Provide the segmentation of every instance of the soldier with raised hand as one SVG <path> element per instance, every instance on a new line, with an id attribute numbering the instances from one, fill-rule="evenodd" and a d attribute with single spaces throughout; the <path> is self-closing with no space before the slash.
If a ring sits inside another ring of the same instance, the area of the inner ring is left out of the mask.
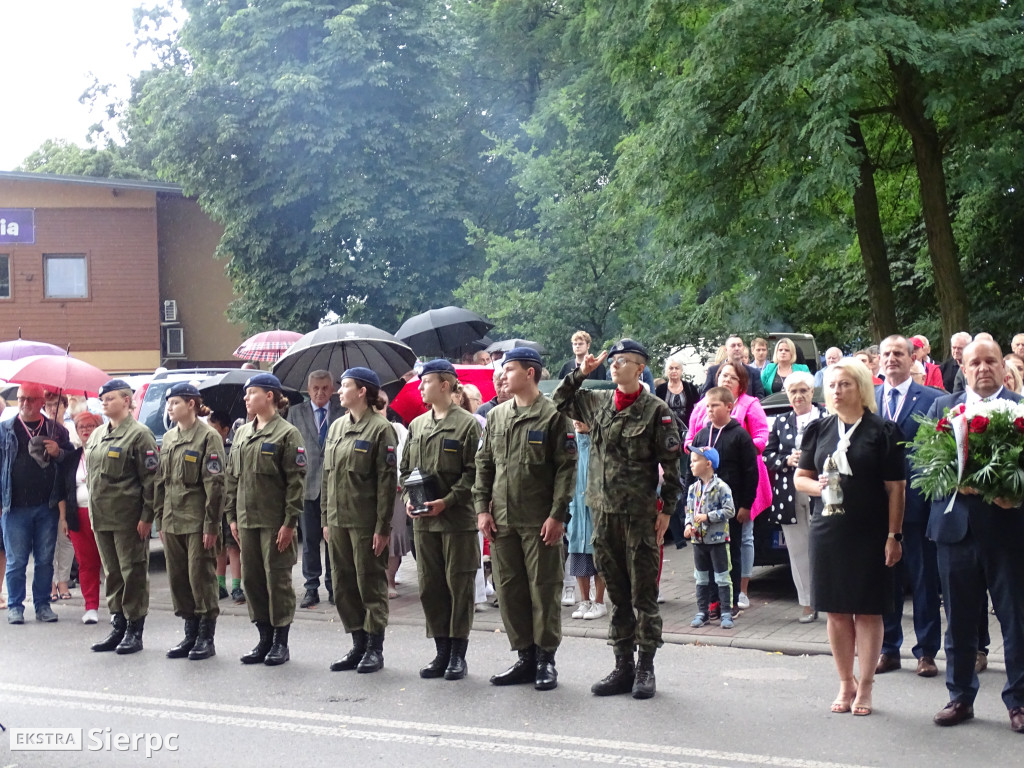
<path id="1" fill-rule="evenodd" d="M 594 560 L 610 599 L 609 644 L 613 646 L 616 662 L 614 670 L 591 688 L 595 695 L 603 696 L 632 692 L 633 698 L 651 698 L 656 691 L 653 661 L 656 650 L 662 646 L 662 621 L 657 602 L 658 589 L 659 549 L 681 492 L 679 459 L 680 439 L 668 405 L 642 387 L 641 376 L 649 358 L 646 348 L 626 337 L 598 357 L 588 355 L 581 366 L 564 378 L 552 397 L 555 406 L 570 417 L 592 426 L 587 501 L 595 515 Z M 581 390 L 584 379 L 607 358 L 616 388 L 613 392 Z M 662 495 L 664 515 L 657 510 L 659 463 L 663 470 Z M 639 657 L 634 664 L 634 649 L 639 647 Z"/>
<path id="2" fill-rule="evenodd" d="M 502 366 L 512 398 L 491 410 L 476 458 L 476 479 L 473 491 L 479 530 L 490 540 L 492 562 L 500 610 L 512 649 L 518 653 L 518 660 L 507 670 L 490 678 L 493 685 L 508 685 L 532 682 L 538 691 L 556 688 L 555 654 L 561 639 L 561 593 L 564 563 L 562 541 L 569 502 L 575 490 L 576 448 L 574 427 L 537 388 L 543 364 L 538 353 L 530 348 L 516 348 L 506 353 Z"/>
<path id="3" fill-rule="evenodd" d="M 475 459 L 480 437 L 480 427 L 473 415 L 452 403 L 452 393 L 460 391 L 456 370 L 448 360 L 438 359 L 425 363 L 420 374 L 420 393 L 430 410 L 412 421 L 401 459 L 402 486 L 415 468 L 435 478 L 437 498 L 426 500 L 427 512 L 413 517 L 413 505 L 407 503 L 406 510 L 413 518 L 419 589 L 428 635 L 434 639 L 437 655 L 418 672 L 422 678 L 463 679 L 468 671 L 465 657 L 474 614 L 475 577 L 481 558 L 472 497 L 472 490 L 476 472 Z"/>
<path id="4" fill-rule="evenodd" d="M 158 448 L 150 430 L 136 421 L 131 414 L 132 390 L 124 380 L 114 379 L 104 384 L 98 393 L 108 424 L 93 431 L 85 448 L 90 514 L 99 552 L 106 574 L 106 600 L 111 616 L 112 631 L 105 639 L 90 646 L 97 652 L 115 651 L 119 654 L 130 654 L 143 650 L 142 636 L 149 605 L 149 538 L 154 516 L 154 494 L 159 461 Z"/>

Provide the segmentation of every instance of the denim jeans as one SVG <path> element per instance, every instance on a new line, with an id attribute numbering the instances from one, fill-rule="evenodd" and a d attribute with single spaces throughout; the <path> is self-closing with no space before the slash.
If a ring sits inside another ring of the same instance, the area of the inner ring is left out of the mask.
<path id="1" fill-rule="evenodd" d="M 9 607 L 23 608 L 26 595 L 26 571 L 30 554 L 34 560 L 34 569 L 32 591 L 33 601 L 36 607 L 49 604 L 53 577 L 53 563 L 59 516 L 57 511 L 44 504 L 32 507 L 13 507 L 2 518 L 3 532 L 7 556 L 6 577 Z"/>
<path id="2" fill-rule="evenodd" d="M 741 550 L 741 578 L 749 578 L 752 574 L 755 555 L 754 540 L 754 524 L 752 520 L 744 523 L 742 527 Z"/>

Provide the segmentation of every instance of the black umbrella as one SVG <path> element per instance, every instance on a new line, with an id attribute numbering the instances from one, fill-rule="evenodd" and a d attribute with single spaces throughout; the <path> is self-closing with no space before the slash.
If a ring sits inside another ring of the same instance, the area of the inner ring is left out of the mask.
<path id="1" fill-rule="evenodd" d="M 273 371 L 284 385 L 298 389 L 305 386 L 309 373 L 318 370 L 327 370 L 338 380 L 345 370 L 352 367 L 366 367 L 376 372 L 382 383 L 396 380 L 411 370 L 416 362 L 416 354 L 411 348 L 390 334 L 371 325 L 359 324 L 335 324 L 322 327 L 303 336 L 273 365 Z"/>
<path id="2" fill-rule="evenodd" d="M 452 306 L 448 306 L 438 309 L 433 309 L 408 319 L 394 335 L 407 344 L 419 355 L 426 356 L 442 356 L 451 355 L 465 345 L 481 339 L 494 325 L 480 316 L 468 310 Z"/>
<path id="3" fill-rule="evenodd" d="M 259 370 L 236 369 L 209 377 L 197 385 L 205 405 L 214 411 L 226 411 L 232 419 L 246 418 L 247 414 L 244 401 L 244 384 L 252 376 L 259 373 Z M 292 406 L 302 402 L 305 398 L 295 389 L 285 389 L 284 394 Z"/>
<path id="4" fill-rule="evenodd" d="M 474 354 L 485 349 L 495 342 L 495 341 L 486 335 L 479 339 L 455 348 L 451 350 L 449 357 L 458 360 L 465 354 Z"/>
<path id="5" fill-rule="evenodd" d="M 527 347 L 535 350 L 542 355 L 546 354 L 546 350 L 540 343 L 519 338 L 495 342 L 486 348 L 486 352 L 495 352 L 493 351 L 507 352 L 514 348 L 521 347 Z"/>

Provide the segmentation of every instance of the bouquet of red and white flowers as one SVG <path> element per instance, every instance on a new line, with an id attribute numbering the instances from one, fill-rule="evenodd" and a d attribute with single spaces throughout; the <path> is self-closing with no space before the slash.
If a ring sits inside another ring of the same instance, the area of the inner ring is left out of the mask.
<path id="1" fill-rule="evenodd" d="M 978 492 L 987 503 L 994 503 L 996 499 L 1020 502 L 1024 495 L 1024 469 L 1021 464 L 1024 447 L 1024 404 L 1002 399 L 966 406 L 959 404 L 938 419 L 918 418 L 922 426 L 914 440 L 910 460 L 917 473 L 911 484 L 931 500 L 952 496 L 959 488 L 970 488 Z"/>

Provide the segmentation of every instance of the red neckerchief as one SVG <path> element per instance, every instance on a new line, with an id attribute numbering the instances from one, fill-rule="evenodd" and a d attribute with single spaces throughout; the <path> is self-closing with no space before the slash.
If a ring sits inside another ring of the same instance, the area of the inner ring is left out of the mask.
<path id="1" fill-rule="evenodd" d="M 616 389 L 614 395 L 614 402 L 617 411 L 620 411 L 628 407 L 636 401 L 643 390 L 642 387 L 631 394 L 628 394 L 617 388 Z"/>

